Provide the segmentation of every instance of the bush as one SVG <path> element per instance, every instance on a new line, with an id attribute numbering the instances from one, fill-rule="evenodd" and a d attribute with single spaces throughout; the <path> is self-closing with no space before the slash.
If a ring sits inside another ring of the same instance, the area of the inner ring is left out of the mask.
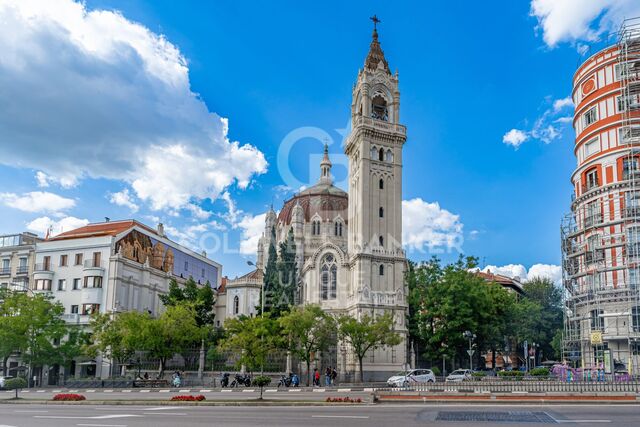
<path id="1" fill-rule="evenodd" d="M 547 376 L 549 375 L 549 371 L 548 369 L 543 367 L 538 367 L 540 368 L 535 368 L 533 369 L 529 372 L 531 376 L 540 377 Z"/>
<path id="2" fill-rule="evenodd" d="M 498 372 L 498 377 L 502 377 L 508 379 L 517 380 L 522 379 L 524 376 L 524 372 L 518 371 L 502 371 Z"/>
<path id="3" fill-rule="evenodd" d="M 325 401 L 331 403 L 362 403 L 362 399 L 360 398 L 351 398 L 347 396 L 348 397 L 327 397 Z"/>
<path id="4" fill-rule="evenodd" d="M 268 376 L 261 375 L 256 377 L 253 380 L 253 385 L 260 387 L 268 386 L 267 385 L 271 383 L 271 378 Z"/>
<path id="5" fill-rule="evenodd" d="M 189 395 L 177 395 L 172 397 L 170 400 L 173 401 L 202 401 L 206 400 L 205 396 L 203 395 L 195 395 L 197 396 Z"/>
<path id="6" fill-rule="evenodd" d="M 53 398 L 52 400 L 57 401 L 82 401 L 86 400 L 85 396 L 79 394 L 69 393 L 65 393 L 61 394 L 56 394 Z"/>
<path id="7" fill-rule="evenodd" d="M 440 369 L 436 366 L 430 368 L 432 372 L 433 372 L 435 376 L 440 376 L 441 374 L 441 373 Z"/>
<path id="8" fill-rule="evenodd" d="M 477 378 L 479 379 L 487 376 L 486 372 L 479 371 L 477 372 L 472 372 L 472 377 Z"/>
<path id="9" fill-rule="evenodd" d="M 24 378 L 18 377 L 16 378 L 11 378 L 6 380 L 4 386 L 5 390 L 15 390 L 15 398 L 18 398 L 18 391 L 23 388 L 27 387 L 27 382 Z"/>

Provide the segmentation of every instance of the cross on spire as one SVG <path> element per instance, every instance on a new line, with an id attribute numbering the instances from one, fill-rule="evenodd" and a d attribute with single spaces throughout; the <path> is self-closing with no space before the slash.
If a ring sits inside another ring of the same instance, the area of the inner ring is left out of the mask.
<path id="1" fill-rule="evenodd" d="M 369 18 L 374 24 L 374 30 L 378 29 L 377 28 L 377 24 L 381 22 L 381 20 L 374 14 L 373 16 Z"/>

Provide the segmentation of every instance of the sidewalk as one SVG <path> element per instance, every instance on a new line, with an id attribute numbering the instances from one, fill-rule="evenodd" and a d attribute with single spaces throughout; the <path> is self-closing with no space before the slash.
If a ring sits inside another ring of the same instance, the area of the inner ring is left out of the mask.
<path id="1" fill-rule="evenodd" d="M 518 391 L 503 393 L 492 393 L 488 392 L 472 393 L 463 392 L 453 393 L 448 392 L 444 393 L 378 390 L 373 393 L 375 402 L 380 403 L 449 403 L 453 402 L 477 403 L 527 403 L 531 404 L 538 403 L 622 403 L 633 404 L 640 403 L 640 393 L 609 392 L 577 393 L 549 392 L 534 392 Z"/>

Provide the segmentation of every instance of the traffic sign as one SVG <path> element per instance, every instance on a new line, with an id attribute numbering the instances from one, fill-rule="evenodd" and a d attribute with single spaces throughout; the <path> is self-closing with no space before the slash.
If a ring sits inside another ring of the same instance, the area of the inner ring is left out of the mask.
<path id="1" fill-rule="evenodd" d="M 467 352 L 469 356 L 473 356 L 473 355 L 475 351 L 474 349 L 471 349 L 467 350 Z"/>

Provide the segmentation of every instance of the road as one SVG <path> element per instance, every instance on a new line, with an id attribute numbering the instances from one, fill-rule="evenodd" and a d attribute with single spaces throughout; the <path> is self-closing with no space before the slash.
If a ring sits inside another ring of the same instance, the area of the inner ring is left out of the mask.
<path id="1" fill-rule="evenodd" d="M 0 426 L 23 427 L 119 427 L 232 426 L 303 426 L 307 427 L 344 425 L 373 427 L 378 426 L 440 426 L 445 427 L 468 426 L 534 426 L 544 424 L 556 424 L 590 426 L 628 426 L 637 425 L 640 405 L 560 405 L 542 406 L 492 405 L 379 405 L 312 407 L 211 407 L 95 406 L 74 406 L 0 404 Z M 482 416 L 485 421 L 470 421 Z M 457 421 L 461 417 L 468 421 Z"/>

